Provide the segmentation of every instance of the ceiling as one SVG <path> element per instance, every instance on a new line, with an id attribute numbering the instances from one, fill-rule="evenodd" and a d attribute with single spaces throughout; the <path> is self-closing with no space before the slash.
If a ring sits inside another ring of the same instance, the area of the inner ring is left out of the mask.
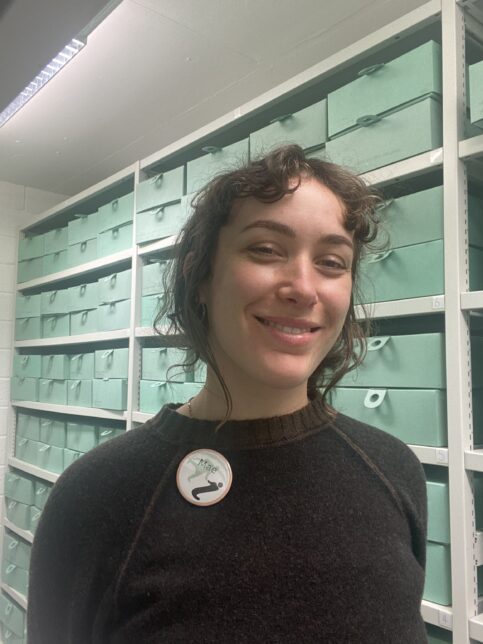
<path id="1" fill-rule="evenodd" d="M 424 3 L 424 0 L 324 0 L 113 0 L 0 0 L 0 107 L 8 103 L 71 38 L 95 25 L 83 50 L 0 130 L 0 180 L 70 196 L 199 128 Z"/>

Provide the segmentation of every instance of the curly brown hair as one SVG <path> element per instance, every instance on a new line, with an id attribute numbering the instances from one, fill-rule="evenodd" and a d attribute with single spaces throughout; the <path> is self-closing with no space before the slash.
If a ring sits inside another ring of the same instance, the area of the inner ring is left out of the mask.
<path id="1" fill-rule="evenodd" d="M 354 304 L 355 296 L 358 292 L 358 270 L 361 254 L 376 237 L 379 223 L 376 208 L 381 200 L 380 196 L 366 185 L 363 180 L 345 168 L 317 158 L 308 157 L 298 145 L 290 145 L 275 149 L 266 156 L 214 178 L 192 200 L 193 212 L 181 230 L 178 238 L 175 258 L 164 277 L 165 298 L 153 325 L 159 335 L 181 334 L 187 355 L 182 367 L 188 372 L 200 359 L 212 368 L 224 392 L 227 408 L 225 417 L 218 427 L 229 419 L 232 408 L 232 398 L 216 362 L 208 340 L 208 323 L 203 305 L 199 302 L 200 287 L 210 278 L 220 230 L 227 222 L 235 201 L 251 197 L 265 203 L 273 203 L 298 189 L 302 178 L 316 178 L 339 198 L 345 209 L 345 229 L 353 233 L 354 257 L 351 270 L 353 283 L 350 305 L 342 331 L 336 343 L 309 378 L 307 392 L 309 398 L 313 398 L 318 388 L 323 387 L 323 402 L 328 416 L 334 414 L 326 397 L 343 375 L 360 364 L 366 352 L 365 339 L 369 329 L 367 313 L 361 321 L 356 319 Z M 171 321 L 167 329 L 160 327 L 167 319 Z"/>

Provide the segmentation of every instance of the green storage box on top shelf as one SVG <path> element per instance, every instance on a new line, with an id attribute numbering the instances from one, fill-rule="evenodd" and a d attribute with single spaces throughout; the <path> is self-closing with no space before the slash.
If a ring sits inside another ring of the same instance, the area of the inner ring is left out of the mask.
<path id="1" fill-rule="evenodd" d="M 40 442 L 62 448 L 65 447 L 66 439 L 66 422 L 55 417 L 49 418 L 46 417 L 41 420 L 40 427 Z"/>
<path id="2" fill-rule="evenodd" d="M 118 198 L 99 208 L 97 213 L 98 215 L 99 233 L 127 223 L 133 221 L 134 203 L 134 192 L 130 193 Z"/>
<path id="3" fill-rule="evenodd" d="M 441 46 L 434 41 L 430 41 L 388 62 L 377 63 L 363 68 L 359 71 L 357 79 L 328 94 L 328 121 L 329 135 L 333 136 L 356 125 L 359 118 L 369 115 L 378 115 L 426 95 L 442 93 L 442 77 Z"/>
<path id="4" fill-rule="evenodd" d="M 129 352 L 128 348 L 116 348 L 114 349 L 107 349 L 97 350 L 95 353 L 95 378 L 99 379 L 106 378 L 128 378 L 128 362 Z"/>
<path id="5" fill-rule="evenodd" d="M 60 252 L 66 250 L 68 245 L 68 226 L 58 228 L 54 229 L 45 233 L 44 238 L 45 242 L 44 247 L 44 254 L 51 254 Z"/>
<path id="6" fill-rule="evenodd" d="M 44 255 L 42 259 L 43 259 L 42 270 L 44 275 L 48 275 L 62 271 L 66 270 L 70 267 L 69 262 L 68 250 L 63 250 L 57 252 Z"/>
<path id="7" fill-rule="evenodd" d="M 208 153 L 187 163 L 187 193 L 189 194 L 197 191 L 216 175 L 236 168 L 247 163 L 249 156 L 249 139 L 247 138 L 222 148 L 218 148 L 213 146 L 206 146 L 201 150 Z"/>
<path id="8" fill-rule="evenodd" d="M 68 290 L 68 309 L 70 312 L 81 311 L 91 309 L 96 309 L 98 304 L 98 282 L 85 283 L 78 286 L 70 287 Z"/>
<path id="9" fill-rule="evenodd" d="M 69 450 L 84 453 L 97 446 L 98 442 L 98 431 L 96 426 L 88 423 L 68 422 L 67 425 L 67 435 L 66 446 Z"/>
<path id="10" fill-rule="evenodd" d="M 37 441 L 40 441 L 40 425 L 41 417 L 37 415 L 18 412 L 17 416 L 16 429 L 16 435 L 22 437 Z"/>
<path id="11" fill-rule="evenodd" d="M 68 405 L 84 407 L 92 407 L 92 380 L 84 380 L 79 379 L 75 380 L 67 380 L 67 403 Z"/>
<path id="12" fill-rule="evenodd" d="M 22 378 L 37 378 L 41 377 L 41 355 L 27 355 L 15 353 L 13 363 L 13 375 Z"/>
<path id="13" fill-rule="evenodd" d="M 107 304 L 100 305 L 97 310 L 98 312 L 98 325 L 99 331 L 105 331 L 123 329 L 129 328 L 130 324 L 130 300 L 123 300 L 118 302 L 111 302 Z"/>
<path id="14" fill-rule="evenodd" d="M 15 340 L 21 341 L 24 340 L 36 339 L 41 338 L 41 319 L 39 315 L 34 317 L 16 318 L 15 323 Z"/>
<path id="15" fill-rule="evenodd" d="M 171 365 L 183 364 L 185 356 L 185 351 L 176 348 L 168 347 L 159 348 L 142 348 L 142 367 L 141 376 L 143 380 L 166 381 L 168 378 L 168 370 Z M 182 367 L 175 367 L 169 371 L 169 380 L 176 382 L 188 382 L 193 381 L 193 372 L 185 373 Z"/>
<path id="16" fill-rule="evenodd" d="M 6 498 L 5 497 L 6 505 L 6 514 L 9 521 L 19 528 L 26 530 L 30 530 L 30 516 L 29 511 L 30 505 Z"/>
<path id="17" fill-rule="evenodd" d="M 136 229 L 136 243 L 141 244 L 170 236 L 177 235 L 191 213 L 191 200 L 194 195 L 186 195 L 179 201 L 174 203 L 157 206 L 152 209 L 137 214 Z"/>
<path id="18" fill-rule="evenodd" d="M 100 278 L 98 281 L 98 304 L 102 304 L 130 299 L 131 295 L 131 281 L 132 271 L 130 269 L 114 273 L 106 277 Z"/>
<path id="19" fill-rule="evenodd" d="M 140 380 L 140 390 L 139 407 L 141 412 L 156 414 L 162 406 L 170 402 L 185 402 L 195 395 L 197 395 L 202 387 L 202 383 L 188 382 L 158 382 L 150 380 Z"/>
<path id="20" fill-rule="evenodd" d="M 70 335 L 70 317 L 68 313 L 62 315 L 58 314 L 53 315 L 41 316 L 41 324 L 42 338 L 52 338 Z"/>
<path id="21" fill-rule="evenodd" d="M 355 172 L 363 173 L 442 146 L 442 112 L 441 103 L 432 97 L 427 97 L 396 111 L 390 112 L 382 117 L 368 118 L 357 127 L 342 134 L 327 142 L 326 149 L 329 161 L 348 167 Z"/>
<path id="22" fill-rule="evenodd" d="M 104 409 L 117 410 L 126 410 L 127 406 L 127 379 L 110 378 L 104 379 L 95 379 L 92 381 L 93 387 L 93 407 Z"/>
<path id="23" fill-rule="evenodd" d="M 99 231 L 99 223 L 98 212 L 87 215 L 78 215 L 72 220 L 68 222 L 68 246 L 76 245 L 96 238 Z"/>
<path id="24" fill-rule="evenodd" d="M 21 474 L 16 471 L 11 471 L 6 473 L 5 478 L 5 482 L 4 493 L 6 497 L 12 500 L 18 501 L 24 504 L 30 505 L 34 503 L 35 493 L 35 486 L 34 479 L 25 474 Z"/>
<path id="25" fill-rule="evenodd" d="M 450 544 L 450 518 L 449 497 L 448 470 L 437 466 L 431 466 L 425 465 L 428 511 L 427 537 L 428 541 L 446 544 Z"/>
<path id="26" fill-rule="evenodd" d="M 87 263 L 95 260 L 102 255 L 98 251 L 98 237 L 80 242 L 76 244 L 69 245 L 67 250 L 68 256 L 68 264 L 70 268 Z"/>
<path id="27" fill-rule="evenodd" d="M 26 628 L 26 613 L 5 595 L 1 593 L 0 598 L 0 622 L 8 629 L 8 632 L 12 633 L 12 637 L 5 637 L 5 629 L 2 634 L 3 636 L 4 644 L 16 644 L 21 642 L 24 644 L 24 635 Z"/>
<path id="28" fill-rule="evenodd" d="M 94 376 L 94 352 L 88 352 L 90 353 L 73 354 L 68 356 L 69 360 L 69 374 L 68 378 L 73 380 L 80 379 L 91 380 Z"/>
<path id="29" fill-rule="evenodd" d="M 18 283 L 23 283 L 35 279 L 44 275 L 43 268 L 43 257 L 34 258 L 22 261 L 19 261 L 17 268 L 17 279 Z"/>
<path id="30" fill-rule="evenodd" d="M 272 119 L 268 125 L 250 134 L 250 159 L 256 159 L 272 149 L 281 145 L 292 144 L 298 144 L 304 149 L 323 146 L 327 139 L 327 101 L 324 99 L 299 111 L 292 113 L 286 113 L 276 118 Z"/>
<path id="31" fill-rule="evenodd" d="M 122 225 L 114 227 L 108 230 L 99 233 L 97 240 L 98 240 L 98 256 L 101 258 L 131 248 L 133 236 L 133 223 L 127 223 Z"/>
<path id="32" fill-rule="evenodd" d="M 483 128 L 483 60 L 469 66 L 469 94 L 470 116 L 471 122 L 481 128 Z"/>
<path id="33" fill-rule="evenodd" d="M 377 302 L 444 294 L 444 249 L 442 240 L 406 246 L 368 255 L 361 261 L 359 286 L 361 293 L 361 303 Z M 483 290 L 483 250 L 479 248 L 469 247 L 469 274 L 470 290 Z"/>
<path id="34" fill-rule="evenodd" d="M 41 379 L 39 382 L 39 402 L 61 405 L 67 405 L 67 380 Z"/>
<path id="35" fill-rule="evenodd" d="M 35 481 L 35 497 L 34 504 L 39 510 L 44 508 L 53 486 L 42 481 Z"/>
<path id="36" fill-rule="evenodd" d="M 439 389 L 413 389 L 363 388 L 337 387 L 331 391 L 331 404 L 337 411 L 383 430 L 409 444 L 442 447 L 447 445 L 446 396 L 444 391 Z"/>
<path id="37" fill-rule="evenodd" d="M 172 260 L 167 260 L 163 261 L 158 261 L 151 263 L 145 264 L 142 269 L 142 296 L 159 294 L 164 291 L 163 284 L 163 278 L 165 273 L 169 268 Z"/>
<path id="38" fill-rule="evenodd" d="M 98 310 L 97 308 L 73 312 L 70 315 L 70 330 L 72 336 L 88 333 L 94 333 L 99 330 L 98 319 Z"/>
<path id="39" fill-rule="evenodd" d="M 61 354 L 53 354 L 49 355 L 41 355 L 42 360 L 41 377 L 47 379 L 52 379 L 63 380 L 69 378 L 69 359 L 67 355 Z"/>
<path id="40" fill-rule="evenodd" d="M 40 316 L 41 306 L 41 294 L 33 295 L 26 295 L 18 293 L 16 297 L 16 305 L 15 314 L 16 318 L 26 318 L 31 317 Z"/>
<path id="41" fill-rule="evenodd" d="M 138 213 L 165 204 L 180 200 L 183 195 L 184 173 L 185 167 L 181 166 L 172 170 L 159 174 L 136 185 L 136 209 Z"/>
<path id="42" fill-rule="evenodd" d="M 426 572 L 423 599 L 442 605 L 450 606 L 452 602 L 451 583 L 451 569 L 450 546 L 428 541 L 427 546 Z"/>
<path id="43" fill-rule="evenodd" d="M 68 289 L 61 289 L 57 290 L 47 291 L 41 293 L 41 315 L 46 315 L 65 314 L 68 310 Z"/>
<path id="44" fill-rule="evenodd" d="M 30 565 L 31 545 L 15 535 L 5 532 L 4 550 L 3 555 L 6 560 L 28 570 Z M 0 613 L 0 621 L 2 617 Z"/>
<path id="45" fill-rule="evenodd" d="M 11 400 L 23 400 L 35 402 L 39 400 L 39 378 L 30 378 L 14 376 L 11 379 Z"/>
<path id="46" fill-rule="evenodd" d="M 158 312 L 162 305 L 164 298 L 164 294 L 160 294 L 156 295 L 143 296 L 141 299 L 141 326 L 146 327 L 153 327 L 155 319 Z"/>
<path id="47" fill-rule="evenodd" d="M 6 584 L 21 594 L 26 598 L 28 591 L 28 571 L 16 565 L 4 560 L 2 567 L 2 582 Z M 30 520 L 30 507 L 29 510 L 29 529 L 31 529 Z"/>
<path id="48" fill-rule="evenodd" d="M 27 235 L 19 239 L 18 254 L 18 261 L 28 260 L 42 257 L 49 250 L 45 248 L 45 238 L 43 234 L 39 234 L 37 235 Z"/>

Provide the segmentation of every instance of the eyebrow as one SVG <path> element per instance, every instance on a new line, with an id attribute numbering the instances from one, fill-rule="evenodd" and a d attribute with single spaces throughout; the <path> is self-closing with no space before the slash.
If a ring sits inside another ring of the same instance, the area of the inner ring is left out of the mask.
<path id="1" fill-rule="evenodd" d="M 253 222 L 242 229 L 241 233 L 254 228 L 265 228 L 282 234 L 290 238 L 296 238 L 296 232 L 288 225 L 278 222 L 270 220 L 258 220 Z M 322 235 L 318 241 L 323 243 L 336 244 L 342 244 L 347 246 L 353 251 L 353 245 L 350 239 L 344 235 L 332 234 L 327 235 Z"/>

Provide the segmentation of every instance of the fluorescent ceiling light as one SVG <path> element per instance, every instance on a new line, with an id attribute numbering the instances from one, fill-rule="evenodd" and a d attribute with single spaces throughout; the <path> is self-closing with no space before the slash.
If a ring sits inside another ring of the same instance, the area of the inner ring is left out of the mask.
<path id="1" fill-rule="evenodd" d="M 24 105 L 54 76 L 85 46 L 85 40 L 73 39 L 29 84 L 0 114 L 0 128 Z"/>

